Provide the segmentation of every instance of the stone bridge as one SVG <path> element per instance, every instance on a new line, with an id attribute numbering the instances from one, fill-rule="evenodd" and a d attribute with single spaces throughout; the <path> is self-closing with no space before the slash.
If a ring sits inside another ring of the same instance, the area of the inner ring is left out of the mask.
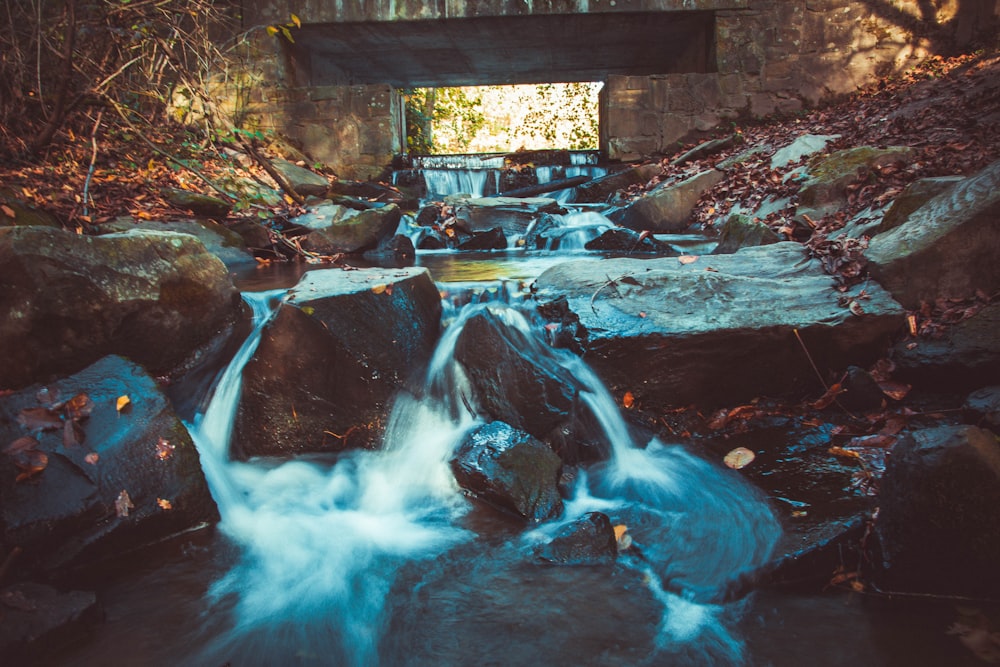
<path id="1" fill-rule="evenodd" d="M 600 110 L 601 149 L 609 160 L 629 160 L 674 150 L 678 144 L 740 117 L 796 112 L 823 99 L 855 90 L 875 75 L 902 68 L 939 46 L 932 37 L 953 29 L 964 5 L 979 3 L 991 19 L 999 3 L 991 0 L 676 0 L 269 0 L 244 3 L 244 27 L 253 28 L 256 70 L 243 77 L 242 110 L 262 128 L 278 130 L 300 142 L 310 155 L 331 165 L 343 177 L 368 178 L 379 174 L 406 145 L 400 89 L 411 87 L 582 81 L 604 81 Z M 294 41 L 266 33 L 265 26 L 287 23 L 294 13 L 303 25 L 291 29 Z"/>

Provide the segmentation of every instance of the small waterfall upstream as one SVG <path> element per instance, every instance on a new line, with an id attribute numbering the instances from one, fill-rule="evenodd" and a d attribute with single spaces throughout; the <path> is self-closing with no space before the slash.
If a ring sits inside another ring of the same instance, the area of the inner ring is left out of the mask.
<path id="1" fill-rule="evenodd" d="M 765 564 L 779 531 L 767 507 L 738 479 L 677 447 L 654 441 L 638 447 L 611 396 L 582 359 L 548 345 L 528 312 L 500 301 L 466 305 L 446 328 L 427 370 L 420 396 L 402 392 L 395 401 L 381 450 L 345 452 L 334 459 L 305 457 L 284 461 L 231 461 L 227 454 L 243 365 L 249 360 L 280 291 L 244 295 L 255 311 L 257 326 L 220 379 L 208 407 L 189 425 L 222 517 L 219 529 L 237 549 L 238 561 L 210 590 L 211 607 L 203 620 L 208 637 L 188 660 L 192 664 L 274 665 L 291 663 L 351 665 L 438 664 L 664 664 L 740 664 L 743 644 L 732 628 L 739 604 L 724 604 L 715 593 Z M 447 461 L 465 433 L 482 422 L 471 387 L 452 352 L 465 320 L 485 307 L 529 341 L 525 354 L 554 357 L 573 374 L 606 438 L 610 459 L 580 472 L 562 519 L 519 533 L 505 528 L 482 536 L 481 520 L 470 522 L 473 505 L 459 491 Z M 627 524 L 637 546 L 622 553 L 614 570 L 543 566 L 532 562 L 532 549 L 570 521 L 592 511 L 604 511 L 616 523 Z M 608 627 L 607 613 L 624 619 Z"/>

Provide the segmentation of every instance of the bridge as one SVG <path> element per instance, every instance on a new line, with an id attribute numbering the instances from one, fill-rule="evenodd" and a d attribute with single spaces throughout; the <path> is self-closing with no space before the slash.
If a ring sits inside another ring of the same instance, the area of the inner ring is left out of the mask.
<path id="1" fill-rule="evenodd" d="M 303 24 L 292 31 L 294 42 L 257 30 L 258 72 L 250 90 L 248 111 L 261 127 L 277 129 L 303 143 L 308 153 L 329 164 L 342 176 L 364 178 L 378 174 L 405 145 L 401 88 L 581 81 L 604 81 L 601 102 L 601 150 L 609 160 L 628 160 L 672 150 L 680 140 L 694 138 L 740 116 L 796 111 L 825 97 L 850 92 L 879 72 L 904 66 L 911 58 L 930 53 L 914 29 L 928 20 L 926 2 L 917 0 L 456 0 L 269 0 L 243 3 L 245 27 L 285 24 L 294 13 Z M 932 19 L 942 25 L 957 10 L 958 0 L 944 0 Z"/>

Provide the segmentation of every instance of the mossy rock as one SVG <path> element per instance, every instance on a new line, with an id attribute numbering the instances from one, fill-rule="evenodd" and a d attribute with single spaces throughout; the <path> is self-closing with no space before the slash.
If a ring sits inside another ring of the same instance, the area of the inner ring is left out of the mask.
<path id="1" fill-rule="evenodd" d="M 17 199 L 9 188 L 0 188 L 0 226 L 35 226 L 61 228 L 59 220 L 53 215 L 43 210 L 32 207 Z"/>

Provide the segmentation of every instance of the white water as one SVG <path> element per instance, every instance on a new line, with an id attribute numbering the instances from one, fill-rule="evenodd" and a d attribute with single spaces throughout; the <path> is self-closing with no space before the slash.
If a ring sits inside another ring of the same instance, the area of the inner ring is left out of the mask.
<path id="1" fill-rule="evenodd" d="M 470 505 L 455 484 L 447 461 L 465 433 L 480 422 L 474 392 L 451 351 L 467 317 L 486 307 L 527 339 L 525 355 L 552 355 L 570 369 L 607 440 L 610 460 L 582 474 L 562 520 L 524 534 L 510 559 L 530 559 L 531 544 L 587 511 L 605 511 L 617 523 L 628 523 L 643 557 L 624 554 L 619 563 L 642 572 L 652 597 L 663 606 L 655 650 L 670 651 L 705 637 L 724 648 L 723 655 L 738 656 L 742 645 L 720 621 L 721 606 L 688 598 L 726 584 L 733 576 L 762 565 L 777 534 L 771 515 L 737 482 L 680 449 L 655 442 L 645 449 L 637 448 L 614 401 L 594 373 L 577 356 L 547 346 L 523 312 L 500 303 L 468 306 L 445 331 L 428 368 L 422 397 L 400 394 L 389 419 L 383 450 L 349 452 L 332 461 L 233 462 L 226 454 L 238 398 L 241 369 L 253 352 L 276 293 L 246 295 L 257 314 L 258 326 L 223 375 L 208 409 L 190 427 L 222 518 L 219 528 L 239 547 L 239 562 L 211 590 L 214 607 L 229 621 L 197 659 L 202 664 L 222 664 L 235 654 L 243 657 L 241 664 L 271 664 L 286 657 L 289 645 L 306 655 L 320 655 L 320 664 L 383 665 L 378 651 L 395 611 L 388 602 L 400 568 L 443 556 L 476 536 L 459 525 Z M 474 662 L 474 648 L 460 660 Z M 498 561 L 498 570 L 512 565 Z"/>

